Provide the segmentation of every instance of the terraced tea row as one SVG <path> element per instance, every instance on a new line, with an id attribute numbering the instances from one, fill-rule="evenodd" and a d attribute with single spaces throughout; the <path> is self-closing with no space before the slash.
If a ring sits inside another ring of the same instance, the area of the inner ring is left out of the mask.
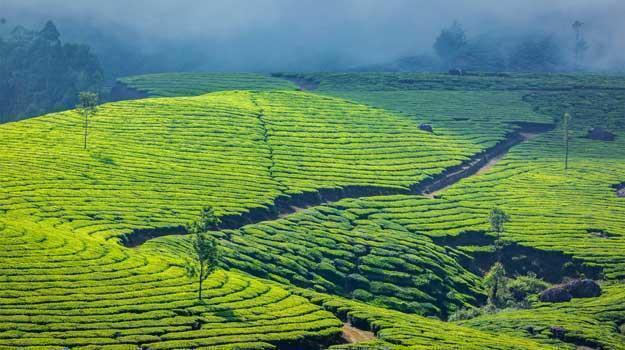
<path id="1" fill-rule="evenodd" d="M 450 311 L 480 303 L 485 300 L 478 277 L 461 267 L 457 261 L 450 257 L 445 249 L 435 244 L 426 236 L 413 234 L 401 226 L 385 220 L 372 220 L 367 217 L 376 210 L 352 208 L 343 211 L 342 202 L 333 207 L 323 206 L 292 215 L 280 220 L 245 227 L 240 230 L 228 230 L 212 233 L 219 238 L 225 254 L 224 262 L 229 266 L 258 276 L 313 289 L 322 292 L 351 297 L 376 305 L 422 314 L 445 316 Z M 182 255 L 190 249 L 190 236 L 170 236 L 148 241 L 145 246 L 165 254 Z"/>
<path id="2" fill-rule="evenodd" d="M 367 92 L 354 91 L 329 91 L 324 93 L 380 108 L 399 112 L 415 123 L 425 123 L 431 126 L 435 134 L 449 137 L 467 149 L 482 149 L 492 147 L 506 135 L 514 130 L 515 122 L 523 122 L 530 126 L 535 123 L 540 124 L 551 124 L 555 121 L 546 113 L 537 113 L 532 110 L 532 105 L 522 100 L 528 92 L 488 91 L 374 91 Z"/>
<path id="3" fill-rule="evenodd" d="M 29 213 L 40 219 L 58 219 L 71 225 L 76 232 L 102 235 L 108 237 L 121 234 L 137 228 L 166 226 L 186 222 L 195 216 L 201 207 L 208 204 L 215 206 L 220 213 L 240 213 L 257 206 L 270 205 L 281 192 L 279 184 L 269 176 L 270 155 L 266 143 L 262 141 L 262 129 L 248 93 L 226 93 L 193 98 L 141 100 L 104 105 L 91 121 L 88 151 L 82 150 L 82 124 L 78 115 L 73 112 L 55 114 L 16 123 L 2 125 L 2 139 L 0 203 L 3 211 Z"/>
<path id="4" fill-rule="evenodd" d="M 623 278 L 625 270 L 624 261 L 619 253 L 624 236 L 623 201 L 614 195 L 614 187 L 625 179 L 623 164 L 625 153 L 617 150 L 625 149 L 622 136 L 625 131 L 625 96 L 621 91 L 576 89 L 570 81 L 561 91 L 508 92 L 404 91 L 395 92 L 379 91 L 338 91 L 329 93 L 402 113 L 415 118 L 426 115 L 436 131 L 436 125 L 444 125 L 454 132 L 450 137 L 464 139 L 500 132 L 502 120 L 494 117 L 511 115 L 499 112 L 527 102 L 540 114 L 556 120 L 566 112 L 573 114 L 570 170 L 563 172 L 564 144 L 561 129 L 534 139 L 517 147 L 488 174 L 463 181 L 442 194 L 443 200 L 430 201 L 415 197 L 398 200 L 392 198 L 378 199 L 365 205 L 381 208 L 384 213 L 374 217 L 393 220 L 414 232 L 421 232 L 434 236 L 455 235 L 466 231 L 487 230 L 486 217 L 489 209 L 496 204 L 505 208 L 516 218 L 509 225 L 509 239 L 543 249 L 563 251 L 605 267 L 609 278 Z M 604 142 L 583 138 L 590 127 L 603 127 L 617 134 L 616 142 Z M 488 101 L 493 113 L 479 109 L 480 104 L 471 101 Z M 352 78 L 357 86 L 364 81 L 376 86 L 373 82 L 356 74 Z M 591 77 L 579 76 L 574 79 L 590 79 L 585 86 L 593 86 Z M 545 84 L 554 84 L 554 79 L 543 78 Z M 519 79 L 509 79 L 513 85 Z M 621 78 L 609 78 L 616 82 Z M 529 119 L 535 122 L 541 119 Z"/>
<path id="5" fill-rule="evenodd" d="M 204 304 L 197 302 L 196 284 L 188 278 L 180 259 L 164 259 L 148 252 L 142 253 L 89 237 L 72 235 L 66 225 L 57 228 L 32 222 L 18 217 L 11 217 L 0 220 L 0 255 L 2 259 L 0 287 L 0 349 L 61 349 L 65 347 L 73 349 L 135 349 L 140 345 L 151 349 L 212 348 L 271 348 L 278 344 L 298 344 L 305 341 L 332 342 L 337 338 L 342 324 L 331 314 L 286 290 L 234 273 L 218 271 L 205 282 Z"/>
<path id="6" fill-rule="evenodd" d="M 127 87 L 154 97 L 195 96 L 218 91 L 241 90 L 296 90 L 296 85 L 286 80 L 259 74 L 247 73 L 160 73 L 127 77 L 119 79 L 119 82 Z"/>
<path id="7" fill-rule="evenodd" d="M 400 116 L 389 115 L 385 110 L 374 109 L 328 97 L 318 97 L 313 99 L 307 94 L 287 92 L 275 93 L 259 93 L 258 104 L 262 109 L 267 129 L 268 141 L 272 146 L 275 165 L 273 173 L 277 181 L 285 185 L 288 193 L 313 192 L 321 188 L 335 188 L 348 186 L 397 188 L 404 189 L 432 175 L 440 173 L 447 168 L 458 164 L 481 150 L 477 147 L 469 148 L 456 144 L 445 135 L 433 135 L 418 129 L 418 124 Z"/>
<path id="8" fill-rule="evenodd" d="M 485 90 L 570 90 L 574 89 L 591 90 L 599 89 L 608 90 L 625 90 L 624 84 L 625 80 L 622 76 L 613 76 L 582 74 L 551 74 L 505 73 L 473 73 L 462 76 L 436 73 L 383 73 L 374 72 L 368 73 L 277 73 L 272 75 L 309 86 L 319 91 L 396 91 L 419 90 L 460 90 L 464 91 Z"/>
<path id="9" fill-rule="evenodd" d="M 76 232 L 114 238 L 137 229 L 170 227 L 187 223 L 203 206 L 212 205 L 219 215 L 229 217 L 252 211 L 249 215 L 270 216 L 277 199 L 290 196 L 313 197 L 322 189 L 344 189 L 363 194 L 401 191 L 464 160 L 481 149 L 477 145 L 457 144 L 449 137 L 420 131 L 414 122 L 398 115 L 333 98 L 297 92 L 225 92 L 189 98 L 166 98 L 129 101 L 104 105 L 90 123 L 88 151 L 81 150 L 82 122 L 75 112 L 65 112 L 1 126 L 2 139 L 0 203 L 3 211 L 29 213 L 40 220 L 57 219 L 72 226 Z"/>
<path id="10" fill-rule="evenodd" d="M 600 298 L 582 299 L 574 299 L 568 303 L 556 304 L 536 303 L 531 310 L 511 310 L 492 315 L 481 316 L 470 320 L 458 322 L 462 325 L 487 331 L 494 331 L 512 336 L 533 338 L 548 343 L 561 344 L 560 340 L 554 338 L 552 327 L 560 329 L 563 334 L 563 341 L 571 345 L 588 346 L 592 348 L 613 349 L 625 349 L 625 335 L 617 329 L 625 323 L 625 285 L 621 284 L 603 285 L 603 294 Z"/>
<path id="11" fill-rule="evenodd" d="M 377 339 L 373 341 L 363 343 L 334 346 L 333 349 L 371 349 L 388 348 L 431 349 L 463 349 L 473 350 L 484 349 L 503 350 L 508 349 L 512 350 L 545 349 L 561 349 L 568 344 L 559 343 L 557 347 L 513 335 L 502 334 L 496 331 L 482 331 L 429 318 L 371 306 L 363 303 L 306 291 L 298 290 L 298 292 L 308 296 L 312 300 L 330 310 L 346 320 L 365 329 L 370 329 L 375 332 Z"/>

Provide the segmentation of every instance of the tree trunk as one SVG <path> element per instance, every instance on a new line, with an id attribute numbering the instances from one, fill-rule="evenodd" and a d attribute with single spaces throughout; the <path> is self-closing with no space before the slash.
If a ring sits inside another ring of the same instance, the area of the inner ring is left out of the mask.
<path id="1" fill-rule="evenodd" d="M 202 298 L 202 289 L 203 281 L 200 275 L 199 285 L 198 298 L 201 302 Z"/>
<path id="2" fill-rule="evenodd" d="M 202 263 L 200 264 L 199 279 L 199 284 L 198 297 L 199 301 L 202 301 L 202 291 L 204 275 L 204 264 Z"/>
<path id="3" fill-rule="evenodd" d="M 571 120 L 570 114 L 566 113 L 565 113 L 564 117 L 565 147 L 565 170 L 569 169 L 568 168 L 568 164 L 569 146 L 569 136 L 570 118 Z"/>
<path id="4" fill-rule="evenodd" d="M 88 124 L 88 114 L 85 114 L 84 134 L 84 148 L 86 151 L 87 147 L 87 142 Z"/>
<path id="5" fill-rule="evenodd" d="M 565 149 L 565 170 L 569 169 L 568 168 L 568 161 L 569 145 L 568 132 L 568 128 L 567 130 L 566 142 Z"/>
<path id="6" fill-rule="evenodd" d="M 498 281 L 495 281 L 492 291 L 491 298 L 491 302 L 493 305 L 497 305 L 497 301 L 498 285 Z"/>

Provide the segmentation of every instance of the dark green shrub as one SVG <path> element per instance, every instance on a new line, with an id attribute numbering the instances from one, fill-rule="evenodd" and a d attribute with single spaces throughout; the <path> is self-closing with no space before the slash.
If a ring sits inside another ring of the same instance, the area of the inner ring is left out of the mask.
<path id="1" fill-rule="evenodd" d="M 526 276 L 520 276 L 514 279 L 508 280 L 507 287 L 515 301 L 519 302 L 527 299 L 527 297 L 531 295 L 540 293 L 549 287 L 549 284 L 539 278 L 535 274 L 531 273 Z"/>
<path id="2" fill-rule="evenodd" d="M 373 299 L 373 295 L 365 290 L 361 289 L 357 289 L 352 292 L 352 297 L 359 300 L 364 301 L 369 301 Z"/>

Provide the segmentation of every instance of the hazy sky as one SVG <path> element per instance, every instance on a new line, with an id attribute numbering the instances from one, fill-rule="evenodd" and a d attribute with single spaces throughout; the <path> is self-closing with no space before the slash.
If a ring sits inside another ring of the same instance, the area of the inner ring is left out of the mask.
<path id="1" fill-rule="evenodd" d="M 607 52 L 601 59 L 623 58 L 625 49 L 625 22 L 622 18 L 625 13 L 625 0 L 438 0 L 432 1 L 410 0 L 139 0 L 0 0 L 0 16 L 6 17 L 12 23 L 29 22 L 34 25 L 48 18 L 54 19 L 63 34 L 70 37 L 80 38 L 80 26 L 100 29 L 130 42 L 140 50 L 158 53 L 165 43 L 174 49 L 184 46 L 211 58 L 206 69 L 253 70 L 286 70 L 296 68 L 309 71 L 327 64 L 345 67 L 379 62 L 430 51 L 434 39 L 441 28 L 456 20 L 461 22 L 470 35 L 488 32 L 536 31 L 572 36 L 570 25 L 576 18 L 585 22 L 588 41 Z"/>

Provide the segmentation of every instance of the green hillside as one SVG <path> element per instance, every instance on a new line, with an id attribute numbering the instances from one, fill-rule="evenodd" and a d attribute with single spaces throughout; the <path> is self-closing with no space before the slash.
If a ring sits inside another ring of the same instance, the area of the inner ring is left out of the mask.
<path id="1" fill-rule="evenodd" d="M 0 220 L 0 242 L 2 249 L 0 316 L 0 349 L 135 349 L 139 343 L 152 349 L 208 348 L 214 346 L 233 348 L 271 348 L 277 342 L 296 342 L 304 337 L 326 341 L 340 333 L 341 322 L 331 314 L 303 298 L 274 285 L 269 285 L 234 272 L 216 272 L 206 284 L 205 305 L 197 302 L 194 281 L 188 278 L 180 259 L 164 259 L 156 255 L 134 251 L 86 235 L 76 234 L 66 225 L 56 226 L 34 223 L 26 218 L 6 216 Z"/>
<path id="2" fill-rule="evenodd" d="M 248 74 L 169 74 L 124 78 L 128 86 L 160 97 L 104 104 L 90 122 L 88 150 L 82 150 L 82 118 L 73 110 L 0 126 L 0 292 L 0 349 L 124 349 L 293 348 L 502 349 L 600 348 L 624 350 L 625 299 L 625 198 L 617 197 L 615 186 L 625 182 L 625 79 L 596 76 L 528 75 L 450 77 L 445 75 L 357 73 L 264 76 Z M 551 283 L 582 275 L 600 280 L 603 295 L 559 304 L 540 303 L 534 294 L 525 309 L 508 309 L 454 322 L 444 321 L 457 310 L 483 306 L 488 298 L 483 274 L 499 258 L 511 277 L 532 272 Z M 184 272 L 191 239 L 181 228 L 208 205 L 223 219 L 222 229 L 206 233 L 217 238 L 223 254 L 221 268 L 206 280 L 205 303 L 196 301 L 196 282 Z M 496 236 L 489 230 L 488 213 L 496 205 L 512 216 L 502 235 L 505 257 L 496 257 Z M 376 340 L 346 345 L 340 329 L 346 323 L 375 332 Z M 562 115 L 567 111 L 573 115 L 569 168 L 564 171 Z M 589 127 L 603 127 L 617 135 L 613 142 L 585 138 Z M 446 179 L 451 186 L 431 195 L 419 194 L 432 179 Z M 296 86 L 282 76 L 318 85 L 316 91 L 295 91 Z M 477 159 L 488 165 L 475 174 L 466 170 Z M 564 327 L 568 336 L 556 340 L 550 327 Z M 432 126 L 432 133 L 419 129 L 422 122 Z"/>
<path id="3" fill-rule="evenodd" d="M 153 74 L 134 76 L 121 78 L 117 81 L 128 87 L 155 97 L 193 96 L 212 92 L 232 90 L 296 90 L 296 85 L 285 80 L 259 74 L 247 73 L 159 73 Z"/>
<path id="4" fill-rule="evenodd" d="M 104 105 L 91 121 L 88 151 L 82 151 L 82 123 L 79 115 L 71 111 L 0 126 L 2 141 L 0 202 L 5 212 L 28 213 L 39 220 L 50 219 L 69 224 L 77 232 L 106 237 L 118 236 L 140 228 L 170 227 L 186 223 L 205 205 L 213 206 L 220 216 L 236 215 L 255 209 L 268 210 L 277 199 L 306 194 L 314 195 L 320 189 L 352 188 L 360 192 L 399 191 L 461 162 L 504 136 L 505 130 L 512 130 L 515 126 L 499 123 L 487 143 L 455 141 L 451 132 L 429 133 L 419 130 L 414 121 L 388 111 L 303 92 L 222 92 L 195 97 L 135 100 Z M 537 119 L 529 109 L 521 104 L 510 112 L 509 120 Z"/>

